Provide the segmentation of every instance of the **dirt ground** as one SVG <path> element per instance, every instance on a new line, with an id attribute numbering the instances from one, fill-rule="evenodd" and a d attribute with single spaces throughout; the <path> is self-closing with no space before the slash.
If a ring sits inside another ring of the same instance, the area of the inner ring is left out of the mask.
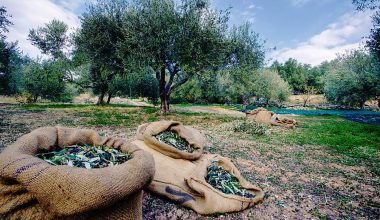
<path id="1" fill-rule="evenodd" d="M 288 101 L 285 102 L 285 104 L 296 105 L 303 105 L 305 100 L 307 100 L 307 105 L 318 105 L 327 104 L 328 102 L 326 98 L 323 94 L 313 95 L 304 95 L 300 94 L 302 95 L 291 95 L 288 100 Z M 377 107 L 378 105 L 378 101 L 376 100 L 369 100 L 365 102 L 365 105 L 371 107 Z"/>
<path id="2" fill-rule="evenodd" d="M 129 99 L 118 97 L 113 97 L 110 103 L 113 104 L 123 104 L 135 106 L 153 106 L 153 105 L 143 101 L 136 99 Z M 76 104 L 88 104 L 92 103 L 94 104 L 97 102 L 98 98 L 99 97 L 92 96 L 88 94 L 85 93 L 75 97 L 74 98 L 72 102 Z"/>
<path id="3" fill-rule="evenodd" d="M 245 113 L 234 110 L 227 109 L 222 107 L 214 106 L 189 106 L 187 107 L 173 107 L 173 109 L 180 111 L 186 112 L 190 111 L 191 112 L 212 113 L 217 114 L 223 114 L 232 116 L 245 117 Z"/>
<path id="4" fill-rule="evenodd" d="M 265 200 L 254 207 L 238 213 L 220 214 L 209 216 L 201 216 L 191 210 L 178 206 L 171 202 L 146 192 L 143 203 L 143 219 L 283 219 L 379 219 L 380 207 L 380 178 L 369 171 L 365 165 L 349 166 L 339 162 L 346 160 L 346 156 L 334 154 L 321 146 L 303 145 L 285 145 L 280 140 L 271 144 L 260 142 L 246 134 L 238 133 L 233 133 L 226 129 L 231 122 L 212 120 L 190 124 L 205 135 L 209 142 L 205 152 L 217 153 L 232 159 L 244 176 L 251 182 L 263 188 L 266 192 Z M 131 141 L 134 137 L 136 128 L 127 126 L 83 126 L 80 122 L 84 119 L 75 114 L 79 109 L 48 109 L 44 111 L 36 110 L 26 110 L 3 104 L 0 108 L 0 149 L 13 142 L 22 135 L 38 127 L 59 125 L 84 128 L 92 128 L 106 135 L 126 138 Z M 275 136 L 276 132 L 290 132 L 281 128 L 276 128 L 270 133 Z"/>

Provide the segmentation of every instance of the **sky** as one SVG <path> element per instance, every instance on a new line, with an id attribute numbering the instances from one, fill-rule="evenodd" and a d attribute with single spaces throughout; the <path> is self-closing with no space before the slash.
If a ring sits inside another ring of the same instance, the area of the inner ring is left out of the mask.
<path id="1" fill-rule="evenodd" d="M 326 60 L 332 60 L 339 54 L 362 46 L 371 29 L 371 12 L 357 12 L 350 0 L 211 0 L 211 7 L 220 10 L 230 8 L 230 25 L 240 25 L 248 21 L 252 23 L 254 31 L 258 33 L 268 49 L 267 56 L 268 64 L 276 60 L 283 62 L 290 58 L 296 58 L 299 62 L 315 66 Z M 53 19 L 61 20 L 68 24 L 71 32 L 80 26 L 79 16 L 85 11 L 87 3 L 95 0 L 0 0 L 0 5 L 4 5 L 12 16 L 11 21 L 15 24 L 9 28 L 8 41 L 18 41 L 20 49 L 26 54 L 32 57 L 40 56 L 39 50 L 26 39 L 30 29 L 42 26 Z"/>

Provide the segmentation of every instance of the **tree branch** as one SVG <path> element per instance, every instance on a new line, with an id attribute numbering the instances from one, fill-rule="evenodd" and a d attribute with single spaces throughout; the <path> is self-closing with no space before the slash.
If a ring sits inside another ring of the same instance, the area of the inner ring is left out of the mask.
<path id="1" fill-rule="evenodd" d="M 177 65 L 175 63 L 173 68 L 172 65 L 170 68 L 168 65 L 167 69 L 169 70 L 170 75 L 169 80 L 166 86 L 165 87 L 165 93 L 168 93 L 169 92 L 174 80 L 175 75 L 179 72 L 179 69 Z"/>
<path id="2" fill-rule="evenodd" d="M 168 92 L 169 95 L 178 87 L 182 85 L 188 81 L 192 76 L 194 74 L 191 74 L 189 75 L 178 82 L 171 87 Z"/>
<path id="3" fill-rule="evenodd" d="M 74 81 L 72 82 L 79 86 L 83 89 L 90 89 L 94 88 L 94 87 L 90 85 L 86 85 L 85 83 L 76 82 Z"/>

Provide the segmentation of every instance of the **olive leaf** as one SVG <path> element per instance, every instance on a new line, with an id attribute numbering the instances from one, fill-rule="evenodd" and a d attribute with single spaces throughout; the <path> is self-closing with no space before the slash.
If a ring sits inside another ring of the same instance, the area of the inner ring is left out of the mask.
<path id="1" fill-rule="evenodd" d="M 155 136 L 158 140 L 159 141 L 174 147 L 179 150 L 190 153 L 194 152 L 194 147 L 193 149 L 189 143 L 188 143 L 186 139 L 182 138 L 178 133 L 172 131 L 166 130 L 168 131 L 164 131 Z"/>
<path id="2" fill-rule="evenodd" d="M 228 194 L 232 194 L 240 196 L 247 198 L 253 198 L 256 196 L 253 194 L 248 192 L 246 189 L 242 188 L 242 187 L 238 179 L 225 170 L 222 166 L 219 166 L 218 161 L 212 161 L 212 163 L 208 166 L 207 170 L 207 174 L 205 178 L 206 182 L 208 183 L 216 189 L 224 193 Z"/>
<path id="3" fill-rule="evenodd" d="M 110 148 L 105 146 L 91 146 L 87 145 L 81 146 L 77 145 L 74 145 L 63 148 L 57 148 L 52 151 L 44 153 L 37 154 L 36 156 L 44 160 L 53 165 L 67 165 L 73 167 L 81 167 L 89 169 L 96 168 L 101 168 L 121 164 L 130 159 L 131 159 L 131 155 L 121 152 L 115 149 Z"/>

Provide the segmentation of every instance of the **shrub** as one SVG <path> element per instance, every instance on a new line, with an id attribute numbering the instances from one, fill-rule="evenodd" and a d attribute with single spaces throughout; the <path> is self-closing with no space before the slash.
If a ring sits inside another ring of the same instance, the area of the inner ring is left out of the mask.
<path id="1" fill-rule="evenodd" d="M 16 101 L 20 103 L 32 103 L 33 101 L 33 97 L 30 93 L 23 91 L 25 92 L 23 92 L 20 94 L 16 95 Z"/>
<path id="2" fill-rule="evenodd" d="M 240 132 L 248 134 L 257 135 L 263 135 L 267 133 L 268 131 L 268 130 L 267 126 L 264 125 L 251 120 L 242 120 L 244 121 L 239 121 L 235 123 L 234 123 L 232 128 L 234 132 Z"/>

